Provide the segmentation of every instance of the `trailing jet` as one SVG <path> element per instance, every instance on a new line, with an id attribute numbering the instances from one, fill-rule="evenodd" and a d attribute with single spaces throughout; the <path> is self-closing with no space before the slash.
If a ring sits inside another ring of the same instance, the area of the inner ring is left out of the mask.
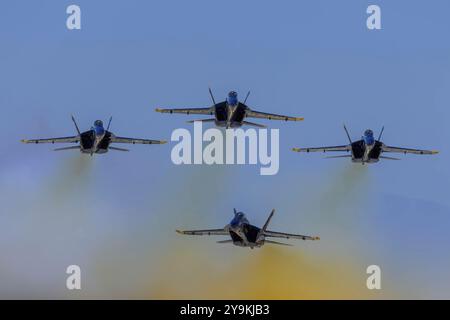
<path id="1" fill-rule="evenodd" d="M 198 230 L 184 231 L 176 230 L 179 234 L 194 235 L 216 235 L 231 236 L 230 240 L 217 241 L 217 243 L 231 243 L 237 246 L 244 247 L 249 247 L 252 249 L 255 247 L 260 247 L 267 243 L 273 244 L 290 246 L 290 244 L 282 243 L 266 239 L 269 238 L 277 238 L 311 240 L 319 240 L 320 238 L 316 237 L 301 235 L 277 232 L 267 230 L 268 225 L 276 210 L 273 209 L 263 227 L 259 228 L 249 223 L 243 212 L 238 212 L 234 208 L 234 217 L 228 225 L 221 229 Z"/>
<path id="2" fill-rule="evenodd" d="M 364 132 L 362 139 L 354 142 L 351 139 L 347 129 L 344 124 L 344 129 L 347 135 L 350 144 L 347 145 L 315 148 L 294 148 L 291 150 L 298 152 L 337 152 L 341 151 L 346 152 L 351 152 L 351 155 L 345 155 L 331 156 L 327 158 L 351 158 L 352 162 L 365 164 L 366 163 L 377 163 L 380 159 L 397 160 L 401 159 L 388 156 L 384 156 L 383 153 L 425 154 L 429 155 L 438 153 L 438 151 L 433 151 L 416 149 L 412 149 L 388 146 L 380 141 L 384 128 L 384 126 L 382 129 L 377 140 L 374 139 L 373 131 L 369 129 Z"/>
<path id="3" fill-rule="evenodd" d="M 130 151 L 126 149 L 110 146 L 113 143 L 147 144 L 163 144 L 167 142 L 163 140 L 154 140 L 142 139 L 119 137 L 114 135 L 109 129 L 111 123 L 112 117 L 109 120 L 107 128 L 105 129 L 101 120 L 96 120 L 90 130 L 84 132 L 80 132 L 79 128 L 73 116 L 71 117 L 77 131 L 78 135 L 74 136 L 66 137 L 43 139 L 22 140 L 23 143 L 31 143 L 35 144 L 44 143 L 79 143 L 79 145 L 54 149 L 55 151 L 68 150 L 74 149 L 92 155 L 95 153 L 100 154 L 106 153 L 109 149 L 119 151 Z"/>
<path id="4" fill-rule="evenodd" d="M 255 111 L 249 108 L 246 104 L 250 91 L 248 92 L 244 102 L 239 102 L 237 93 L 234 91 L 229 92 L 225 101 L 217 103 L 216 102 L 211 90 L 210 88 L 209 91 L 213 105 L 211 107 L 203 108 L 192 108 L 170 109 L 165 109 L 157 108 L 156 111 L 163 113 L 174 113 L 206 115 L 214 115 L 214 118 L 189 121 L 191 123 L 195 121 L 210 122 L 214 122 L 218 127 L 233 128 L 239 127 L 243 125 L 247 125 L 264 128 L 267 126 L 246 121 L 245 118 L 257 118 L 273 120 L 294 121 L 300 121 L 304 118 L 286 116 Z"/>

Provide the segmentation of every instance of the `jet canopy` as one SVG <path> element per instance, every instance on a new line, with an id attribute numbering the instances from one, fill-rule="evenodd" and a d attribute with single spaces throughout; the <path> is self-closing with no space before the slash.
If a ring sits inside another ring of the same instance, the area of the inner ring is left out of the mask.
<path id="1" fill-rule="evenodd" d="M 103 127 L 103 121 L 99 120 L 97 120 L 94 122 L 94 126 L 101 127 Z"/>

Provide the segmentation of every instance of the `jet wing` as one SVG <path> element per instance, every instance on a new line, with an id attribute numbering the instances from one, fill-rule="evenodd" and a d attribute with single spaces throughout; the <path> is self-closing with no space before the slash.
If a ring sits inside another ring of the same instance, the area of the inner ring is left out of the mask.
<path id="1" fill-rule="evenodd" d="M 246 114 L 247 117 L 258 118 L 266 119 L 270 120 L 274 120 L 293 121 L 301 121 L 305 119 L 301 117 L 294 117 L 282 115 L 267 113 L 256 111 L 252 111 L 254 110 L 247 109 Z"/>
<path id="2" fill-rule="evenodd" d="M 280 238 L 291 239 L 312 240 L 320 240 L 320 238 L 318 237 L 302 235 L 285 233 L 279 232 L 270 231 L 266 231 L 262 234 L 266 237 L 271 237 Z"/>
<path id="3" fill-rule="evenodd" d="M 188 114 L 186 115 L 193 114 L 208 115 L 212 115 L 214 114 L 214 110 L 213 106 L 208 108 L 184 108 L 170 109 L 166 109 L 156 108 L 155 110 L 156 112 L 165 113 L 173 113 Z"/>
<path id="4" fill-rule="evenodd" d="M 326 152 L 345 151 L 351 151 L 351 145 L 345 145 L 343 146 L 331 146 L 327 147 L 307 148 L 293 148 L 292 151 L 299 152 Z"/>
<path id="5" fill-rule="evenodd" d="M 113 143 L 121 143 L 140 144 L 164 144 L 168 141 L 162 140 L 158 140 L 142 139 L 134 138 L 118 137 L 114 136 L 110 138 L 110 142 Z"/>
<path id="6" fill-rule="evenodd" d="M 194 230 L 186 231 L 176 230 L 177 233 L 189 235 L 229 235 L 229 233 L 227 230 L 223 229 L 208 229 L 204 230 Z"/>
<path id="7" fill-rule="evenodd" d="M 21 142 L 26 143 L 32 143 L 36 144 L 43 143 L 75 143 L 79 142 L 80 139 L 79 136 L 73 136 L 69 137 L 50 138 L 46 139 L 29 139 L 31 140 L 25 139 L 21 140 Z"/>
<path id="8" fill-rule="evenodd" d="M 406 153 L 413 154 L 436 154 L 439 152 L 437 151 L 423 150 L 417 149 L 413 149 L 403 148 L 388 146 L 381 146 L 382 152 L 401 153 L 408 154 Z"/>

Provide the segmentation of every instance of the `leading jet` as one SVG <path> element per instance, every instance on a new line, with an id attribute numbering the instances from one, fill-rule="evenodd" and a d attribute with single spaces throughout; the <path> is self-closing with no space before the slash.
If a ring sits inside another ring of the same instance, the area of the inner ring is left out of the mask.
<path id="1" fill-rule="evenodd" d="M 348 155 L 331 156 L 327 158 L 351 158 L 352 162 L 364 164 L 377 163 L 380 159 L 397 160 L 401 159 L 382 155 L 385 153 L 423 154 L 429 155 L 438 153 L 438 151 L 434 151 L 415 149 L 404 148 L 389 146 L 380 141 L 384 130 L 384 126 L 380 132 L 378 139 L 375 139 L 373 131 L 369 129 L 365 131 L 361 139 L 353 142 L 351 139 L 345 124 L 344 129 L 347 135 L 349 141 L 349 145 L 312 148 L 293 148 L 292 150 L 296 152 L 339 152 L 339 151 L 352 153 Z"/>
<path id="2" fill-rule="evenodd" d="M 309 240 L 319 240 L 319 237 L 301 235 L 278 232 L 267 230 L 270 221 L 274 214 L 275 210 L 272 210 L 262 229 L 250 224 L 243 212 L 238 212 L 234 208 L 234 217 L 228 225 L 221 229 L 192 230 L 188 231 L 184 231 L 176 230 L 178 233 L 188 235 L 212 235 L 231 236 L 230 240 L 217 241 L 217 243 L 230 243 L 240 247 L 258 248 L 267 243 L 271 244 L 291 246 L 289 244 L 283 243 L 267 239 L 268 238 L 279 238 Z"/>
<path id="3" fill-rule="evenodd" d="M 235 128 L 247 125 L 261 128 L 265 128 L 267 126 L 251 122 L 244 120 L 247 118 L 258 118 L 271 120 L 294 121 L 300 121 L 304 119 L 300 117 L 294 117 L 282 115 L 266 113 L 253 110 L 246 105 L 250 92 L 248 92 L 246 97 L 243 102 L 240 102 L 238 98 L 238 94 L 234 91 L 229 92 L 226 100 L 218 103 L 216 101 L 210 88 L 209 92 L 213 105 L 205 108 L 190 108 L 166 109 L 156 108 L 156 111 L 162 113 L 174 113 L 204 115 L 213 115 L 215 118 L 187 121 L 191 123 L 195 121 L 210 122 L 214 122 L 217 127 Z"/>
<path id="4" fill-rule="evenodd" d="M 110 118 L 107 128 L 105 129 L 101 120 L 96 120 L 90 130 L 81 133 L 74 117 L 72 115 L 72 119 L 78 134 L 74 136 L 54 138 L 42 139 L 20 140 L 24 143 L 38 144 L 43 143 L 79 143 L 79 145 L 59 148 L 54 149 L 55 151 L 70 150 L 74 149 L 86 154 L 103 154 L 109 151 L 107 150 L 126 151 L 130 151 L 127 149 L 110 146 L 113 143 L 147 144 L 163 144 L 167 142 L 163 140 L 157 140 L 141 139 L 121 137 L 115 135 L 111 132 L 109 130 L 112 118 Z"/>

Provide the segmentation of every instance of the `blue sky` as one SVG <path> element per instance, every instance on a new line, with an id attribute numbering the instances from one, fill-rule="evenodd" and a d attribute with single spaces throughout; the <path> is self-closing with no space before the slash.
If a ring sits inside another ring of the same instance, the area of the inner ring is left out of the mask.
<path id="1" fill-rule="evenodd" d="M 217 246 L 212 239 L 181 238 L 173 231 L 177 228 L 223 227 L 232 217 L 232 207 L 242 209 L 255 224 L 261 225 L 272 208 L 277 208 L 272 229 L 321 235 L 320 243 L 297 243 L 294 248 L 280 249 L 312 256 L 311 264 L 333 260 L 350 261 L 358 276 L 364 278 L 366 265 L 379 263 L 387 280 L 381 297 L 449 298 L 448 256 L 450 215 L 448 151 L 450 90 L 450 24 L 447 18 L 450 7 L 447 1 L 282 1 L 231 1 L 223 2 L 199 1 L 4 1 L 0 11 L 0 103 L 3 113 L 0 135 L 4 144 L 0 151 L 0 253 L 1 297 L 78 297 L 64 289 L 66 265 L 80 264 L 87 278 L 81 297 L 180 297 L 203 298 L 208 294 L 200 274 L 192 292 L 181 292 L 163 282 L 155 286 L 156 278 L 172 281 L 171 274 L 159 274 L 160 262 L 180 248 L 194 257 L 199 253 L 216 258 L 211 268 L 222 275 L 228 263 L 261 258 L 262 253 Z M 247 103 L 256 110 L 306 117 L 302 123 L 269 122 L 270 127 L 280 129 L 280 170 L 277 176 L 260 176 L 257 166 L 174 166 L 169 159 L 172 145 L 132 146 L 130 153 L 111 153 L 91 158 L 74 152 L 54 153 L 51 146 L 21 145 L 19 139 L 73 135 L 75 131 L 69 117 L 74 113 L 82 129 L 89 129 L 94 120 L 113 117 L 112 131 L 118 135 L 168 140 L 174 128 L 189 127 L 186 116 L 156 114 L 154 107 L 200 107 L 209 106 L 208 85 L 220 100 L 231 90 L 237 90 L 242 99 L 248 90 L 253 91 Z M 390 145 L 441 150 L 439 156 L 401 156 L 402 161 L 385 161 L 363 169 L 342 159 L 327 160 L 322 155 L 291 153 L 292 147 L 346 144 L 342 123 L 346 123 L 354 140 L 370 127 L 377 133 L 385 125 L 383 141 Z M 65 25 L 67 5 L 77 3 L 82 9 L 82 31 L 68 31 Z M 370 31 L 366 29 L 367 5 L 379 4 L 382 11 L 382 30 Z M 322 297 L 340 297 L 330 289 Z M 301 287 L 293 297 L 302 297 Z"/>

